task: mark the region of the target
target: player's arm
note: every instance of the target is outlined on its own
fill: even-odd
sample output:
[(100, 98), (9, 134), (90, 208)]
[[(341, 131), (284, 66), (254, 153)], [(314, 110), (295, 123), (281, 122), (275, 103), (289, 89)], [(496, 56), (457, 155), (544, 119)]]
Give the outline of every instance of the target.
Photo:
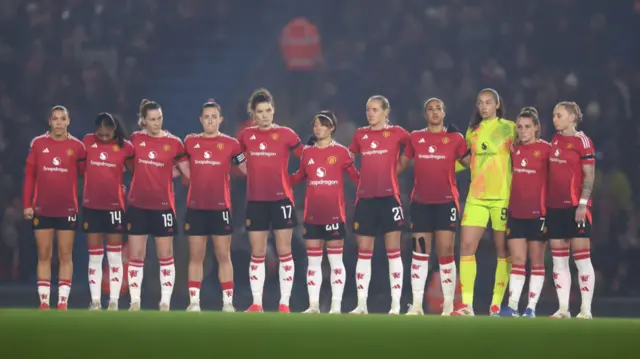
[(300, 138), (293, 130), (289, 128), (285, 128), (283, 135), (285, 142), (296, 157), (300, 158), (302, 155), (304, 149), (304, 145), (302, 143)]
[[(179, 139), (176, 138), (178, 145), (174, 159), (175, 162), (173, 170), (173, 178), (182, 175), (183, 177), (183, 182), (189, 182), (190, 177), (189, 157), (183, 142)], [(176, 175), (176, 170), (178, 171), (177, 176)]]
[(25, 170), (25, 179), (23, 187), (23, 199), (24, 219), (32, 219), (34, 214), (33, 209), (33, 195), (35, 187), (36, 179), (36, 173), (37, 163), (36, 152), (33, 148), (33, 144), (32, 144), (26, 161)]
[(467, 129), (466, 136), (462, 136), (464, 137), (463, 145), (466, 147), (466, 151), (461, 155), (456, 163), (455, 168), (455, 173), (460, 172), (465, 170), (470, 167), (471, 159), (472, 154), (471, 149), (472, 148), (470, 138), (471, 137), (469, 128)]
[(583, 181), (582, 186), (581, 197), (579, 203), (580, 206), (586, 206), (592, 193), (594, 185), (595, 179), (595, 163), (582, 163)]
[(292, 174), (289, 175), (289, 181), (292, 187), (302, 182), (306, 177), (307, 176), (306, 171), (306, 162), (304, 159), (304, 153), (303, 153), (300, 158), (300, 165), (298, 170)]
[(456, 172), (460, 172), (466, 170), (470, 167), (471, 157), (471, 152), (469, 149), (462, 157), (458, 159), (455, 166), (455, 170)]
[(400, 144), (403, 148), (403, 152), (398, 161), (397, 168), (397, 174), (401, 173), (407, 169), (411, 161), (414, 156), (414, 150), (411, 143), (411, 135), (405, 130), (401, 128), (400, 139)]
[(232, 162), (237, 170), (236, 171), (232, 171), (232, 174), (237, 175), (246, 176), (247, 174), (246, 158), (244, 154), (241, 150), (239, 144), (236, 150), (237, 154), (233, 155), (232, 158)]
[(350, 153), (351, 158), (355, 158), (361, 151), (360, 149), (360, 145), (358, 141), (359, 131), (356, 131), (352, 137), (352, 141), (348, 148), (348, 150)]

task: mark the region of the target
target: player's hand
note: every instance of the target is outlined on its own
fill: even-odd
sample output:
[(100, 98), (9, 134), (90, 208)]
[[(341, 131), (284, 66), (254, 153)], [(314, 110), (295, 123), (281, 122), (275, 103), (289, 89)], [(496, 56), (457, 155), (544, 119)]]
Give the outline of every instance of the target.
[(587, 207), (583, 205), (579, 205), (576, 211), (575, 216), (575, 220), (579, 228), (584, 228), (586, 221), (586, 215)]
[(33, 208), (25, 208), (23, 212), (24, 219), (28, 220), (32, 220), (34, 216), (34, 212)]

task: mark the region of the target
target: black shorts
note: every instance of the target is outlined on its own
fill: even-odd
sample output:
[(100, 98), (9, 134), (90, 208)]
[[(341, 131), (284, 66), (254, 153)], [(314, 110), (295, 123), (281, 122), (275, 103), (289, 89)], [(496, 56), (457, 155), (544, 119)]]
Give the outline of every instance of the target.
[(356, 234), (366, 236), (374, 236), (378, 234), (384, 234), (396, 231), (402, 231), (405, 223), (403, 209), (399, 201), (393, 196), (370, 198), (362, 198), (358, 199), (355, 210), (353, 229)]
[(83, 222), (83, 229), (84, 233), (103, 233), (108, 234), (123, 233), (124, 223), (124, 211), (120, 210), (100, 210), (87, 208), (85, 207), (82, 212)]
[(437, 231), (456, 231), (459, 217), (459, 211), (455, 202), (436, 204), (427, 204), (412, 202), (410, 206), (411, 213), (410, 214), (410, 229), (412, 233), (429, 233)]
[(126, 209), (125, 218), (127, 229), (127, 234), (134, 235), (152, 235), (155, 237), (169, 237), (177, 234), (177, 229), (176, 216), (172, 209), (160, 210), (144, 209), (132, 206), (130, 206)]
[(297, 226), (297, 217), (295, 208), (292, 202), (288, 198), (276, 201), (266, 201), (262, 202), (254, 201), (247, 202), (246, 211), (246, 227), (247, 231), (262, 231), (286, 229), (290, 229)]
[(49, 229), (60, 230), (76, 230), (77, 226), (77, 215), (75, 215), (64, 217), (53, 217), (39, 216), (36, 214), (32, 221), (32, 226), (33, 230)]
[(531, 241), (542, 241), (546, 239), (546, 222), (545, 217), (529, 219), (520, 219), (509, 216), (507, 220), (507, 227), (506, 231), (507, 239), (522, 238)]
[(187, 208), (184, 228), (187, 235), (194, 236), (207, 236), (211, 235), (216, 236), (223, 236), (233, 234), (233, 224), (230, 209), (216, 210), (204, 210)]
[(591, 209), (587, 208), (586, 220), (584, 226), (579, 226), (575, 221), (575, 215), (577, 207), (573, 207), (569, 208), (547, 208), (546, 220), (547, 234), (547, 238), (552, 239), (590, 238), (592, 222)]
[(345, 224), (341, 222), (333, 224), (323, 225), (310, 224), (305, 222), (304, 227), (303, 238), (309, 240), (337, 240), (344, 239), (346, 235), (346, 228)]

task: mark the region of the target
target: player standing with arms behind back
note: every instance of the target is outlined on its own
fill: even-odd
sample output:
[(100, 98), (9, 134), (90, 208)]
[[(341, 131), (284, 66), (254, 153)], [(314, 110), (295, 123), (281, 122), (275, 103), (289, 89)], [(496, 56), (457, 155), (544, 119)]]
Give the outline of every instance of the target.
[(371, 97), (366, 103), (366, 113), (369, 126), (358, 128), (355, 133), (349, 149), (352, 154), (361, 156), (360, 179), (357, 190), (357, 200), (353, 226), (357, 237), (359, 253), (356, 268), (356, 280), (358, 304), (351, 314), (368, 314), (367, 302), (371, 272), (371, 261), (373, 253), (375, 237), (379, 232), (383, 232), (389, 263), (389, 273), (391, 292), (391, 309), (389, 314), (399, 314), (403, 282), (403, 266), (400, 246), (401, 232), (404, 225), (404, 217), (397, 178), (398, 162), (401, 146), (407, 144), (409, 137), (408, 132), (399, 126), (389, 125), (390, 103), (384, 96), (377, 95)]
[(125, 196), (123, 184), (123, 174), (125, 167), (125, 162), (133, 156), (133, 146), (127, 139), (127, 134), (122, 124), (109, 113), (100, 113), (95, 120), (95, 132), (85, 135), (83, 142), (87, 152), (84, 170), (83, 217), (83, 229), (86, 235), (89, 258), (88, 278), (91, 297), (90, 310), (101, 310), (101, 290), (104, 250), (104, 244), (103, 240), (106, 236), (107, 255), (109, 266), (109, 288), (110, 298), (108, 310), (117, 310), (122, 283), (122, 254), (123, 216), (125, 205)]
[(277, 251), (279, 256), (280, 301), (278, 311), (289, 313), (289, 303), (294, 277), (294, 263), (291, 251), (292, 230), (297, 224), (293, 195), (288, 172), (289, 154), (291, 150), (298, 158), (304, 150), (299, 138), (294, 131), (287, 127), (274, 125), (275, 104), (272, 96), (266, 89), (258, 89), (251, 95), (248, 105), (248, 111), (255, 120), (257, 125), (243, 130), (239, 136), (239, 141), (247, 160), (247, 192), (246, 225), (251, 245), (252, 254), (249, 273), (251, 290), (253, 295), (253, 303), (247, 312), (263, 312), (262, 300), (265, 277), (265, 259), (269, 230), (274, 230)]
[(581, 310), (577, 318), (592, 319), (591, 306), (595, 284), (595, 275), (590, 256), (590, 239), (592, 222), (591, 213), (591, 194), (594, 186), (595, 170), (595, 152), (592, 140), (582, 132), (578, 132), (576, 128), (583, 118), (580, 108), (575, 102), (560, 102), (555, 106), (553, 121), (557, 133), (552, 137), (547, 202), (547, 224), (553, 261), (553, 276), (559, 302), (559, 310), (551, 317), (558, 318), (570, 318), (569, 305), (571, 278), (569, 263), (569, 254), (572, 249), (575, 263), (578, 270), (579, 286), (582, 298)]
[(516, 123), (516, 131), (517, 135), (515, 145), (511, 151), (512, 165), (512, 181), (507, 228), (508, 245), (512, 260), (512, 265), (509, 283), (509, 297), (508, 306), (502, 309), (500, 315), (508, 317), (519, 317), (518, 305), (526, 278), (526, 270), (527, 252), (529, 253), (531, 272), (529, 280), (529, 301), (524, 316), (531, 318), (535, 317), (535, 309), (544, 283), (545, 223), (547, 182), (550, 148), (550, 143), (540, 139), (540, 123), (537, 110), (531, 107), (527, 107), (521, 110)]
[(334, 113), (327, 111), (321, 111), (313, 118), (313, 128), (314, 136), (303, 151), (299, 170), (291, 176), (292, 185), (298, 183), (307, 177), (304, 213), (304, 238), (306, 239), (308, 260), (307, 283), (310, 307), (305, 313), (320, 313), (319, 305), (320, 291), (322, 283), (322, 263), (324, 242), (326, 242), (328, 257), (331, 269), (332, 304), (329, 314), (340, 314), (345, 281), (345, 268), (342, 259), (344, 240), (346, 233), (345, 225), (346, 221), (344, 199), (343, 173), (348, 175), (357, 184), (359, 175), (347, 148), (337, 143), (332, 139), (337, 127), (337, 119)]
[(474, 315), (473, 302), (477, 265), (475, 256), (479, 244), (490, 219), (492, 227), (497, 257), (497, 263), (490, 315), (498, 316), (509, 278), (510, 272), (505, 232), (506, 231), (507, 211), (511, 186), (511, 165), (510, 150), (515, 137), (515, 123), (504, 118), (504, 108), (498, 93), (492, 89), (482, 89), (478, 95), (475, 115), (466, 133), (466, 137), (471, 153), (470, 173), (471, 181), (461, 225), (460, 274), (463, 306), (451, 314), (457, 316)]
[(57, 309), (66, 310), (71, 288), (73, 269), (72, 253), (77, 222), (78, 205), (77, 201), (78, 163), (85, 160), (86, 151), (83, 143), (68, 133), (70, 119), (68, 110), (62, 106), (55, 106), (50, 110), (49, 123), (50, 130), (32, 140), (25, 168), (25, 180), (23, 190), (23, 198), (24, 218), (32, 222), (38, 253), (37, 276), (37, 288), (40, 301), (40, 309), (49, 309), (51, 270), (51, 261), (54, 240), (57, 234), (59, 267), (58, 298)]
[(441, 99), (431, 98), (425, 102), (423, 109), (427, 122), (427, 128), (412, 132), (404, 154), (400, 158), (400, 167), (403, 171), (414, 158), (414, 184), (411, 199), (411, 228), (413, 240), (413, 258), (411, 266), (411, 281), (413, 296), (413, 303), (407, 315), (423, 315), (423, 306), (424, 290), (428, 274), (428, 265), (431, 249), (431, 241), (435, 237), (439, 261), (442, 290), (444, 300), (442, 315), (450, 315), (453, 310), (457, 273), (454, 257), (454, 245), (455, 233), (459, 215), (459, 195), (456, 182), (455, 172), (456, 162), (460, 160), (468, 165), (469, 157), (467, 144), (462, 134), (456, 131), (455, 127), (444, 125), (445, 105)]
[(231, 189), (229, 174), (232, 164), (238, 166), (241, 172), (246, 173), (245, 157), (237, 140), (220, 132), (219, 127), (224, 119), (221, 113), (221, 106), (212, 99), (202, 106), (200, 118), (204, 132), (187, 136), (185, 140), (185, 150), (189, 160), (190, 183), (187, 200), (187, 211), (185, 223), (185, 231), (188, 236), (190, 257), (188, 275), (188, 286), (190, 298), (190, 304), (186, 311), (200, 311), (200, 290), (203, 277), (203, 264), (206, 253), (206, 241), (211, 235), (218, 264), (218, 275), (222, 291), (224, 312), (234, 312), (233, 301), (233, 267), (231, 261), (230, 250), (233, 228), (230, 193)]
[[(184, 156), (184, 147), (182, 141), (162, 128), (163, 114), (160, 105), (154, 101), (143, 100), (140, 107), (140, 117), (143, 121), (143, 131), (134, 132), (131, 137), (134, 150), (133, 164), (135, 168), (127, 200), (126, 221), (129, 245), (129, 257), (128, 278), (131, 301), (130, 311), (141, 310), (141, 289), (143, 278), (144, 261), (148, 235), (154, 235), (160, 267), (161, 299), (159, 305), (160, 311), (168, 311), (175, 282), (175, 268), (173, 256), (173, 238), (177, 230), (172, 177), (174, 164)], [(178, 165), (183, 174), (188, 177), (188, 162), (180, 161)]]

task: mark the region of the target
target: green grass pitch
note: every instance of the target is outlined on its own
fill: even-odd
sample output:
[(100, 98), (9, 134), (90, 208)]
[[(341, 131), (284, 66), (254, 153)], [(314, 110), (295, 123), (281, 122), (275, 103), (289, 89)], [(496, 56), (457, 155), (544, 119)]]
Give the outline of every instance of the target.
[(359, 316), (347, 315), (320, 315), (264, 313), (237, 313), (203, 312), (199, 313), (142, 311), (137, 313), (75, 310), (65, 312), (25, 310), (0, 310), (0, 347), (7, 358), (42, 358), (44, 353), (49, 357), (94, 359), (99, 358), (159, 358), (198, 357), (242, 359), (263, 356), (304, 359), (311, 358), (407, 358), (510, 358), (514, 359), (529, 358), (543, 359), (556, 358), (602, 358), (611, 359), (635, 357), (640, 346), (640, 320), (599, 318), (589, 321), (574, 319), (567, 320), (481, 317), (465, 318), (431, 316), (417, 317), (378, 315)]

